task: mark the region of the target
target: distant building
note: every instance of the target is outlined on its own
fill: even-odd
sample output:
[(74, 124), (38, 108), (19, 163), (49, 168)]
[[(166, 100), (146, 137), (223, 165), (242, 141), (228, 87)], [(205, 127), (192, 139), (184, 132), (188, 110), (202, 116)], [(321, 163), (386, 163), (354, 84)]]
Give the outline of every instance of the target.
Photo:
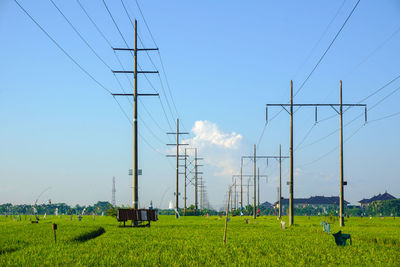
[(265, 202), (261, 204), (261, 207), (268, 209), (268, 208), (272, 208), (272, 204), (268, 202)]
[[(295, 198), (294, 201), (294, 206), (297, 207), (308, 207), (310, 206), (315, 208), (318, 207), (339, 206), (339, 204), (340, 200), (338, 196), (324, 197), (326, 196), (312, 196), (314, 197), (306, 198)], [(288, 206), (289, 204), (289, 199), (282, 198), (281, 202), (283, 207), (284, 206)], [(278, 201), (273, 204), (273, 207), (278, 208), (279, 206), (279, 201)], [(344, 205), (347, 206), (350, 202), (344, 201)]]
[(369, 206), (372, 202), (378, 201), (382, 201), (396, 199), (395, 197), (386, 192), (383, 194), (379, 194), (368, 199), (363, 199), (359, 201), (361, 207), (365, 208)]

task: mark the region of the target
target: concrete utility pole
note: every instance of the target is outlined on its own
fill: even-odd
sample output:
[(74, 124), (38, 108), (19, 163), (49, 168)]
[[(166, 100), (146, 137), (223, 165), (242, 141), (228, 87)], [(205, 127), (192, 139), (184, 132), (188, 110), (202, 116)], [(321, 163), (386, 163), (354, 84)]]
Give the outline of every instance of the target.
[[(179, 209), (179, 164), (179, 160), (181, 156), (179, 153), (179, 147), (183, 145), (189, 145), (187, 144), (180, 144), (179, 141), (179, 135), (184, 134), (190, 134), (186, 132), (180, 132), (179, 129), (179, 117), (177, 120), (177, 128), (176, 132), (166, 133), (169, 134), (176, 135), (176, 144), (166, 144), (169, 146), (176, 146), (176, 155), (167, 155), (167, 157), (176, 157), (176, 181), (175, 200), (175, 207), (178, 212)], [(176, 214), (176, 218), (178, 218), (178, 214)]]
[(111, 71), (114, 73), (133, 73), (134, 79), (134, 83), (133, 94), (111, 94), (114, 96), (133, 96), (133, 174), (132, 193), (133, 195), (132, 200), (134, 209), (138, 209), (138, 177), (139, 173), (138, 166), (138, 139), (137, 110), (137, 96), (157, 96), (160, 94), (137, 94), (138, 84), (137, 73), (158, 73), (158, 71), (138, 71), (137, 68), (137, 52), (140, 51), (158, 50), (158, 48), (145, 48), (137, 49), (137, 22), (135, 19), (134, 26), (134, 48), (113, 48), (113, 50), (129, 51), (133, 51), (134, 63), (134, 71)]
[[(268, 106), (280, 106), (288, 112), (290, 116), (290, 187), (289, 210), (289, 225), (293, 225), (293, 212), (294, 208), (293, 197), (293, 138), (293, 106), (301, 107), (305, 106), (310, 108), (310, 106), (315, 107), (315, 122), (317, 122), (317, 108), (327, 106), (332, 108), (340, 117), (340, 227), (344, 226), (344, 193), (343, 186), (347, 184), (347, 182), (343, 181), (343, 121), (342, 123), (343, 112), (342, 108), (345, 106), (348, 107), (352, 107), (356, 106), (360, 107), (364, 107), (365, 111), (365, 123), (367, 120), (367, 104), (342, 104), (342, 81), (340, 81), (340, 90), (339, 94), (340, 102), (339, 104), (293, 104), (293, 83), (291, 80), (291, 99), (290, 104), (266, 104), (266, 119), (268, 123)], [(290, 112), (285, 108), (290, 105)], [(339, 106), (339, 110), (335, 109)]]

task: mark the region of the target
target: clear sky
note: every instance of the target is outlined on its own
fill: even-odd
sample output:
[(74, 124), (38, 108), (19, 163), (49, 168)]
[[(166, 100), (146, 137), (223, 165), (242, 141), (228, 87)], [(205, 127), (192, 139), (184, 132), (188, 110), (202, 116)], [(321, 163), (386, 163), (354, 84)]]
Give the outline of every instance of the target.
[[(258, 144), (257, 155), (277, 155), (281, 143), (283, 156), (289, 153), (289, 115), (284, 111), (267, 125), (261, 138), (265, 123), (265, 104), (270, 103), (288, 103), (291, 79), (294, 83), (294, 91), (298, 90), (323, 54), (356, 4), (356, 0), (320, 1), (174, 1), (138, 0), (161, 55), (164, 72), (157, 52), (140, 53), (139, 64), (143, 70), (159, 70), (161, 74), (140, 75), (138, 84), (140, 93), (160, 92), (160, 97), (143, 97), (139, 105), (139, 164), (144, 174), (139, 178), (140, 206), (148, 206), (151, 200), (156, 207), (167, 207), (169, 201), (174, 199), (175, 177), (174, 159), (168, 159), (164, 156), (175, 151), (164, 144), (175, 141), (165, 133), (176, 129), (175, 120), (179, 115), (184, 130), (192, 133), (184, 138), (188, 144), (199, 147), (199, 156), (204, 158), (202, 172), (211, 205), (218, 209), (222, 204), (233, 174), (240, 173), (240, 156), (252, 154), (253, 144)], [(118, 58), (110, 47), (126, 47), (102, 0), (79, 1), (105, 37), (106, 41), (87, 17), (77, 1), (52, 0), (96, 53), (92, 51), (71, 27), (50, 0), (17, 0), (52, 38), (107, 91), (87, 75), (50, 40), (12, 0), (0, 0), (0, 78), (0, 203), (33, 203), (44, 189), (51, 187), (39, 201), (65, 202), (69, 204), (91, 204), (99, 200), (111, 200), (112, 177), (116, 176), (117, 204), (131, 204), (131, 177), (127, 174), (132, 165), (132, 126), (108, 91), (122, 93), (118, 80), (126, 92), (132, 92), (132, 77), (118, 74), (117, 80), (109, 69), (121, 70), (118, 57), (126, 70), (132, 70), (133, 60), (129, 52), (117, 52)], [(362, 0), (320, 63), (294, 99), (295, 103), (339, 103), (339, 80), (343, 80), (343, 102), (357, 103), (400, 75), (400, 2), (396, 0), (379, 1)], [(400, 115), (373, 121), (399, 112), (400, 79), (394, 81), (364, 101), (368, 106), (368, 123), (364, 126), (363, 108), (352, 108), (344, 114), (344, 169), (346, 182), (345, 199), (352, 203), (386, 191), (400, 198), (398, 153), (400, 146), (398, 138)], [(331, 108), (319, 108), (318, 115), (319, 123), (314, 125), (314, 108), (301, 108), (294, 115), (295, 171), (295, 198), (322, 195), (330, 196), (339, 194), (339, 150), (338, 117)], [(258, 165), (261, 175), (268, 175), (268, 180), (261, 180), (261, 201), (277, 201), (278, 170), (276, 161), (260, 161)], [(133, 46), (133, 29), (120, 0), (104, 0), (129, 46)], [(123, 0), (131, 19), (137, 18), (140, 37), (146, 48), (155, 46), (134, 0)], [(283, 163), (283, 196), (288, 197), (288, 160)], [(132, 121), (132, 105), (128, 99), (119, 97), (118, 102)], [(243, 173), (252, 174), (252, 162), (245, 160)], [(188, 203), (193, 204), (193, 185), (188, 185)], [(280, 108), (269, 108), (270, 119), (279, 112)], [(179, 187), (183, 189), (182, 175)]]

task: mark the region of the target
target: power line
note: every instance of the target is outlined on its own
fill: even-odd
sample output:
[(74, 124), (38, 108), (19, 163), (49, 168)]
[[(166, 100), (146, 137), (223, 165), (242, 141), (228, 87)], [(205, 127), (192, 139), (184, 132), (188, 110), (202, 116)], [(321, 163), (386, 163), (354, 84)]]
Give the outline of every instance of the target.
[[(400, 87), (398, 87), (373, 105), (372, 107), (367, 110), (370, 111), (385, 100), (396, 92), (400, 90)], [(304, 166), (309, 165), (318, 161), (327, 156), (331, 153), (335, 151), (339, 146), (336, 146), (336, 147), (323, 155), (317, 159), (309, 163), (301, 165), (300, 167)], [(400, 114), (400, 112), (396, 112), (396, 113), (385, 116), (369, 122), (369, 123), (378, 121), (382, 120), (396, 116)], [(345, 142), (351, 138), (360, 131), (360, 130), (365, 124), (362, 125), (346, 139)], [(365, 113), (361, 113), (361, 114), (357, 116), (353, 119), (344, 125), (344, 127), (348, 126), (349, 125), (364, 114)], [(324, 139), (325, 139), (338, 131), (339, 129), (335, 130), (335, 131), (313, 143), (312, 144), (314, 144)], [(307, 145), (307, 146), (311, 145), (311, 144)], [(305, 145), (303, 148), (306, 147)]]
[(61, 46), (53, 37), (51, 37), (49, 33), (32, 17), (25, 8), (23, 8), (21, 4), (16, 0), (14, 0), (14, 1), (20, 8), (36, 25), (58, 48), (82, 71), (97, 84), (103, 89), (109, 93), (110, 95), (111, 93), (112, 92), (108, 89), (101, 83), (96, 79), (84, 68), (62, 47)]
[[(385, 88), (390, 85), (398, 79), (400, 78), (400, 74), (394, 78), (367, 96), (362, 99), (357, 103), (359, 103), (363, 102), (376, 94), (381, 91)], [(304, 148), (315, 144), (318, 143), (323, 140), (336, 133), (340, 129), (337, 129), (323, 137), (318, 139), (315, 141), (304, 146), (299, 148), (300, 150)], [(399, 88), (397, 88), (391, 92), (368, 109), (369, 112), (382, 102), (399, 90), (400, 90), (400, 86)], [(345, 127), (349, 125), (362, 116), (365, 113), (361, 113), (350, 121), (343, 126)], [(336, 114), (333, 115), (319, 121), (320, 122), (322, 122), (330, 119), (336, 117)], [(351, 108), (352, 107), (348, 107), (344, 112), (345, 112)]]
[(111, 48), (112, 46), (112, 45), (110, 41), (108, 40), (104, 34), (93, 20), (88, 13), (81, 3), (80, 0), (76, 0), (78, 4), (86, 15), (91, 22), (95, 27), (100, 34), (103, 38), (109, 45)]
[(293, 97), (297, 97), (296, 96), (301, 90), (314, 72), (321, 62), (333, 44), (350, 18), (354, 12), (360, 1), (360, 0), (357, 1), (357, 2), (350, 13), (333, 39), (330, 43), (329, 45), (312, 70), (304, 81), (299, 88), (295, 93)]
[(355, 66), (353, 68), (348, 74), (349, 75), (355, 71), (358, 67), (364, 63), (372, 56), (389, 42), (394, 36), (400, 32), (400, 27), (399, 27), (389, 36), (381, 43), (371, 52), (364, 58)]
[(297, 75), (297, 74), (302, 67), (306, 64), (315, 50), (316, 48), (320, 43), (330, 27), (340, 12), (344, 5), (346, 1), (347, 0), (344, 0), (338, 9), (333, 18), (332, 18), (322, 34), (318, 40), (310, 51), (306, 58), (295, 73), (295, 78)]
[[(121, 0), (121, 3), (126, 14), (129, 20), (132, 27), (134, 27), (134, 25), (127, 9), (123, 1), (124, 0)], [(152, 59), (147, 50), (146, 52), (147, 56), (155, 69), (158, 70), (158, 69)], [(160, 84), (163, 91), (166, 96), (164, 86), (161, 79), (160, 75), (158, 73), (158, 77), (160, 80)], [(172, 116), (172, 120), (174, 123), (173, 114), (171, 108), (169, 105), (168, 98), (166, 98), (167, 104), (170, 110)], [(160, 102), (160, 103), (166, 116), (165, 110), (165, 109), (163, 105), (160, 97), (159, 96)], [(144, 45), (141, 37), (138, 35), (140, 43), (144, 48)], [(168, 124), (170, 128), (171, 131), (172, 129), (172, 128), (168, 119), (167, 116), (166, 117), (166, 119)], [(158, 94), (158, 91), (152, 85), (150, 81), (148, 81), (151, 85), (151, 86)], [(157, 48), (156, 42), (155, 45)], [(147, 80), (147, 75), (146, 78)]]
[(371, 120), (368, 122), (370, 123), (379, 121), (390, 118), (400, 115), (400, 112), (397, 112), (395, 113), (381, 117), (377, 119)]
[[(165, 68), (161, 55), (160, 51), (158, 49), (158, 53), (160, 61), (164, 76), (165, 80), (166, 80), (167, 88), (169, 92), (170, 97), (176, 113), (177, 117), (180, 117), (179, 113), (176, 106), (171, 90), (167, 76)], [(141, 16), (142, 17), (148, 31), (153, 41), (154, 45), (158, 47), (154, 37), (147, 22), (143, 13), (137, 0), (136, 1), (136, 3), (140, 12)], [(182, 122), (181, 122), (184, 129), (186, 129), (185, 128)]]
[(53, 0), (50, 0), (50, 1), (63, 17), (74, 31), (79, 37), (87, 46), (100, 61), (110, 70), (112, 70), (110, 66), (101, 58), (93, 48), (87, 41), (80, 33), (67, 17), (64, 14), (60, 9), (55, 3)]
[[(102, 1), (114, 25), (119, 33), (127, 48), (129, 48), (129, 46), (126, 40), (116, 22), (112, 14), (105, 1), (104, 0)], [(163, 130), (156, 121), (151, 114), (147, 109), (141, 100), (139, 98), (139, 100), (142, 104), (146, 112), (149, 116), (155, 123), (159, 128)], [(158, 93), (158, 92), (153, 85), (145, 73), (144, 75), (147, 81), (153, 89), (154, 91)], [(124, 70), (122, 63), (119, 59), (117, 56), (117, 58), (119, 63)], [(170, 127), (171, 129), (171, 127), (169, 122), (167, 118), (167, 122)], [(133, 86), (131, 81), (128, 77), (128, 79), (132, 86)], [(132, 21), (131, 20), (128, 13), (127, 14), (130, 21)], [(142, 70), (141, 66), (138, 64), (140, 70)], [(132, 52), (130, 50), (130, 54), (133, 56)], [(122, 1), (121, 1), (124, 7), (126, 7), (125, 6)], [(164, 107), (162, 107), (163, 109), (164, 111)], [(146, 53), (148, 53), (147, 50)]]
[[(91, 75), (88, 71), (79, 64), (65, 49), (40, 25), (29, 13), (17, 0), (13, 0), (20, 8), (35, 24), (59, 49), (76, 65), (78, 66), (81, 71), (82, 71), (88, 76), (97, 84), (103, 89), (109, 93), (112, 94), (110, 90), (108, 89)], [(133, 125), (129, 117), (121, 105), (115, 97), (113, 97), (120, 109), (131, 125), (133, 126)], [(146, 139), (141, 136), (141, 137), (146, 144), (156, 152), (165, 155), (155, 149)]]
[[(79, 0), (77, 0), (77, 2), (80, 7), (87, 17), (92, 24), (96, 29), (97, 31), (107, 43), (110, 47), (111, 49), (112, 47), (112, 45), (110, 41), (101, 30), (100, 28), (91, 17), (86, 10)], [(120, 81), (116, 75), (114, 73), (114, 76), (120, 87), (123, 92), (125, 93), (125, 90), (124, 90)], [(122, 68), (123, 69), (125, 70), (118, 56), (114, 50), (114, 55), (117, 60)], [(130, 81), (128, 76), (127, 74), (125, 75), (128, 80), (129, 83)], [(132, 104), (133, 104), (130, 99), (128, 96), (128, 101)], [(133, 88), (132, 82), (131, 85)]]
[(315, 122), (309, 130), (308, 130), (306, 134), (303, 138), (294, 149), (294, 152), (297, 151), (297, 150), (308, 137), (309, 136), (316, 125), (316, 124)]

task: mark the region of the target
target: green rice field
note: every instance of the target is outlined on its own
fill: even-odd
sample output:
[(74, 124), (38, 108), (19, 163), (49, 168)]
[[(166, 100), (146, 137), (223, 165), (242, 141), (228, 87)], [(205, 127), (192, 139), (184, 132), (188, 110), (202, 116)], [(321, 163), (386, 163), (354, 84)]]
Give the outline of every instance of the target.
[[(227, 244), (223, 245), (223, 237), (225, 217), (181, 217), (180, 221), (171, 216), (160, 216), (158, 222), (153, 222), (150, 228), (122, 228), (115, 218), (97, 216), (94, 221), (92, 216), (84, 216), (80, 223), (76, 217), (71, 221), (69, 216), (56, 217), (48, 216), (37, 224), (32, 224), (28, 217), (22, 216), (21, 221), (17, 218), (0, 216), (0, 266), (36, 266), (51, 265), (74, 266), (84, 265), (133, 266), (218, 266), (222, 265), (245, 266), (268, 266), (272, 265), (295, 266), (332, 266), (336, 265), (355, 266), (399, 266), (400, 258), (400, 218), (350, 218), (345, 221), (346, 225), (341, 231), (351, 235), (353, 244), (342, 247), (335, 244), (333, 236), (324, 232), (320, 222), (330, 220), (324, 217), (295, 217), (295, 226), (281, 230), (281, 225), (276, 217), (260, 217), (255, 220), (249, 217), (232, 217), (228, 223)], [(57, 241), (55, 244), (52, 223), (58, 224)], [(331, 221), (332, 232), (337, 232), (339, 228), (337, 221)], [(245, 222), (244, 218), (249, 218), (249, 224)]]

